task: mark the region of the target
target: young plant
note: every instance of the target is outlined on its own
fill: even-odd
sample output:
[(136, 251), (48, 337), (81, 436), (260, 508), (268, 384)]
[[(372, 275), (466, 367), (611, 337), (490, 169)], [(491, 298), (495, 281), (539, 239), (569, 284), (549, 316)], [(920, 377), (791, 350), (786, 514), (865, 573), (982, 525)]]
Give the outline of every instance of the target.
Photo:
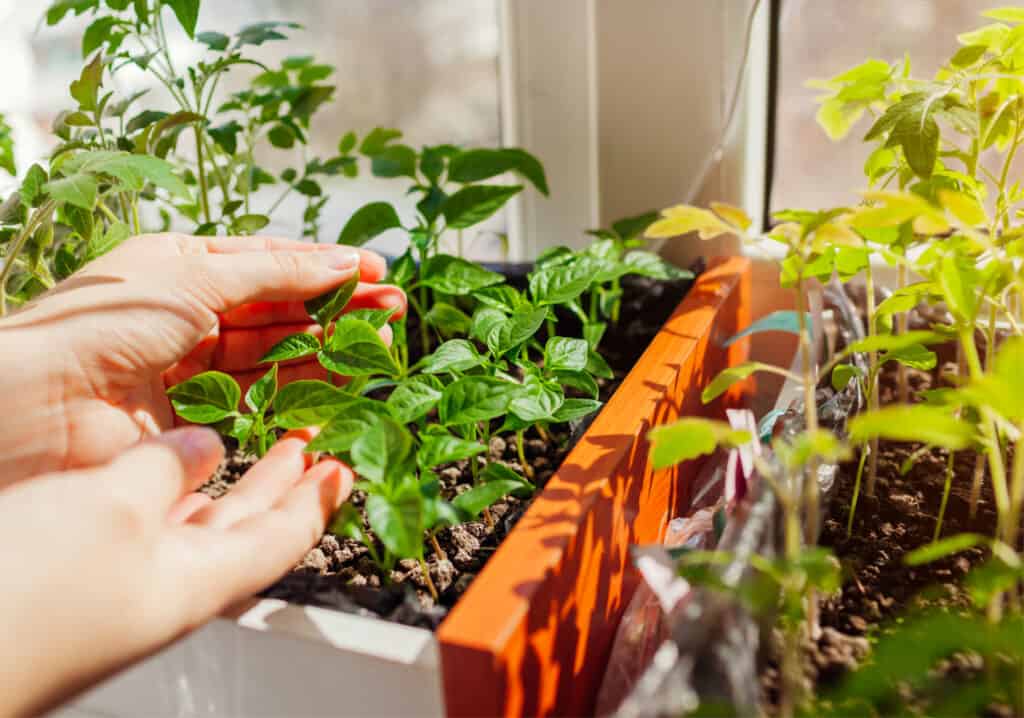
[[(387, 202), (373, 202), (357, 211), (343, 229), (338, 242), (358, 247), (389, 229), (405, 229), (410, 239), (409, 249), (396, 263), (390, 278), (406, 290), (420, 323), (420, 339), (423, 353), (429, 352), (431, 345), (430, 328), (450, 317), (450, 312), (435, 309), (434, 294), (447, 305), (447, 298), (462, 297), (475, 290), (498, 283), (501, 278), (465, 260), (464, 232), (487, 220), (525, 189), (523, 185), (496, 185), (483, 182), (511, 172), (526, 180), (545, 196), (549, 191), (543, 165), (525, 150), (514, 148), (464, 150), (452, 145), (424, 147), (420, 151), (400, 142), (401, 131), (378, 128), (364, 138), (358, 152), (369, 159), (374, 176), (385, 178), (403, 178), (411, 183), (408, 193), (419, 197), (414, 225), (404, 227), (394, 207)], [(455, 256), (442, 254), (442, 238), (455, 233)]]

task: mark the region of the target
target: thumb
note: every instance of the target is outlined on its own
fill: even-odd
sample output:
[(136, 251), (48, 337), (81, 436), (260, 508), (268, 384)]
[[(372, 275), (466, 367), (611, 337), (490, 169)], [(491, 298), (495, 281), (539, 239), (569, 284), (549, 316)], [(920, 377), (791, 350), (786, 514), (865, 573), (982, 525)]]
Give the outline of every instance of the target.
[(218, 435), (210, 429), (199, 427), (186, 427), (168, 432), (140, 444), (122, 454), (100, 471), (100, 478), (110, 494), (129, 508), (162, 523), (172, 506), (185, 494), (196, 489), (210, 478), (224, 456), (224, 447)]
[(207, 276), (215, 293), (215, 301), (220, 305), (209, 308), (219, 313), (253, 302), (305, 301), (333, 290), (358, 275), (363, 255), (355, 247), (333, 246), (317, 251), (283, 251), (249, 252), (230, 254), (210, 254), (205, 257)]

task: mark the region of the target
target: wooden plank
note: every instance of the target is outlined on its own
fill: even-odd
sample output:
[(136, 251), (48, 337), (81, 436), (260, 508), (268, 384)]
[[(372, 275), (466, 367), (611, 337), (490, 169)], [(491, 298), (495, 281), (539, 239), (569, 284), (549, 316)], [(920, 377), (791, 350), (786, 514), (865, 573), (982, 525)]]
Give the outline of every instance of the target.
[(743, 258), (713, 260), (597, 419), (438, 631), (447, 710), (450, 716), (498, 716), (580, 715), (592, 712), (619, 619), (637, 581), (629, 559), (629, 546), (659, 540), (669, 519), (690, 501), (688, 482), (700, 466), (695, 462), (656, 473), (647, 464), (647, 430), (683, 415), (723, 416), (724, 403), (740, 399), (734, 391), (722, 402), (703, 407), (699, 391), (719, 370), (745, 360), (747, 341), (723, 350), (721, 343), (750, 322), (750, 262)]

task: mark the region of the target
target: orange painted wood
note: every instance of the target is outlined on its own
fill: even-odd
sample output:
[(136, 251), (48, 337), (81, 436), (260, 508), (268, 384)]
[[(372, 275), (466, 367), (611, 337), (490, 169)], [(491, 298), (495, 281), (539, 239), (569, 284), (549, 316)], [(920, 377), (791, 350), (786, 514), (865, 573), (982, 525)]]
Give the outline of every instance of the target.
[(743, 258), (713, 260), (590, 428), (439, 629), (446, 706), (450, 716), (502, 716), (583, 715), (592, 713), (618, 622), (637, 582), (629, 557), (629, 546), (660, 540), (668, 520), (686, 507), (690, 499), (689, 482), (700, 466), (695, 462), (655, 473), (647, 463), (647, 430), (683, 415), (723, 416), (724, 404), (701, 405), (700, 391), (719, 370), (746, 360), (746, 340), (724, 350), (720, 343), (750, 323), (750, 262)]

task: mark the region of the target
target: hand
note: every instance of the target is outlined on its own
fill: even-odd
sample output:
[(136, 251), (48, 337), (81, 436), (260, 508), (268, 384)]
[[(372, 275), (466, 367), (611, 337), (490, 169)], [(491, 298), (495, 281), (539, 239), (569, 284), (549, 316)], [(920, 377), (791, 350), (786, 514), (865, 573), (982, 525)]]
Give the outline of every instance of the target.
[[(104, 464), (140, 440), (173, 427), (173, 412), (164, 392), (167, 385), (209, 368), (230, 372), (246, 387), (267, 369), (257, 367), (258, 361), (280, 338), (299, 331), (316, 331), (301, 303), (339, 286), (359, 271), (362, 282), (349, 307), (397, 307), (397, 317), (405, 311), (405, 297), (399, 289), (376, 284), (386, 272), (381, 257), (352, 248), (257, 238), (200, 238), (170, 235), (136, 237), (93, 263), (20, 312), (0, 323), (0, 438), (0, 485), (38, 474)], [(327, 376), (315, 361), (282, 367), (281, 382)]]
[(289, 570), (322, 535), (326, 522), (351, 491), (353, 472), (332, 459), (311, 466), (304, 450), (314, 432), (294, 432), (283, 437), (223, 498), (213, 503), (190, 492), (207, 480), (224, 455), (220, 438), (207, 428), (176, 429), (132, 448), (110, 463), (91, 470), (43, 476), (0, 490), (0, 520), (10, 545), (0, 555), (0, 575), (6, 576), (0, 598), (0, 632), (8, 649), (0, 653), (0, 715), (36, 715), (79, 690), (160, 647), (222, 612), (226, 607), (257, 592)]

